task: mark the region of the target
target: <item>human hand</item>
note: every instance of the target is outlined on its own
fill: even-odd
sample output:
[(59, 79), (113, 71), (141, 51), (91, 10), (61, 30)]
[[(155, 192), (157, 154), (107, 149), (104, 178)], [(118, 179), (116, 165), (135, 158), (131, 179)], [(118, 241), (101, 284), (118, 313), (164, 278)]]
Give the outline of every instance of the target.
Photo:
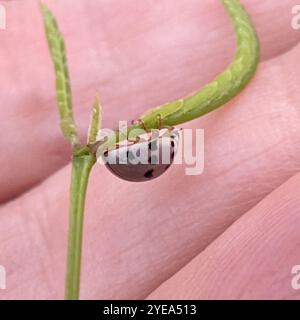
[[(99, 165), (94, 168), (88, 192), (84, 238), (81, 297), (94, 299), (149, 298), (297, 298), (297, 292), (291, 288), (291, 268), (299, 262), (297, 245), (300, 220), (298, 216), (299, 163), (298, 136), (299, 128), (297, 63), (300, 49), (297, 45), (300, 35), (290, 27), (292, 1), (279, 2), (243, 1), (261, 37), (262, 61), (255, 78), (243, 93), (225, 107), (185, 126), (205, 129), (205, 173), (200, 176), (185, 176), (183, 167), (175, 165), (160, 179), (144, 184), (131, 184), (117, 179)], [(53, 69), (45, 40), (40, 12), (36, 0), (3, 2), (7, 10), (7, 30), (0, 33), (2, 46), (0, 50), (1, 118), (1, 154), (0, 263), (7, 269), (7, 289), (0, 292), (1, 299), (58, 299), (63, 297), (66, 250), (70, 151), (59, 130), (55, 98)], [(66, 40), (74, 99), (75, 116), (83, 136), (95, 93), (100, 91), (103, 107), (104, 127), (114, 126), (119, 119), (132, 119), (148, 108), (185, 95), (198, 89), (226, 67), (234, 53), (234, 34), (224, 9), (217, 0), (167, 1), (152, 2), (128, 1), (46, 1), (56, 14)]]

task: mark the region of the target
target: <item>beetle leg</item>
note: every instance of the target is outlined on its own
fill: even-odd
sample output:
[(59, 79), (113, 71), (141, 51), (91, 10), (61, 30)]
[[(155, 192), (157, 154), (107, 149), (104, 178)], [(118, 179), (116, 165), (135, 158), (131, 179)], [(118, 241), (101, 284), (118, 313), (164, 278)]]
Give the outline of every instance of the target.
[(160, 130), (162, 127), (162, 118), (160, 114), (159, 113), (156, 117), (157, 124), (157, 128)]
[(148, 141), (152, 139), (152, 130), (148, 128), (147, 127), (145, 123), (142, 119), (137, 119), (139, 120), (134, 121), (134, 123), (140, 125), (142, 128), (146, 133), (148, 137), (147, 141), (148, 139)]
[(158, 114), (157, 117), (157, 127), (159, 130), (164, 129), (168, 129), (169, 131), (173, 131), (174, 129), (174, 127), (173, 126), (163, 125), (161, 114)]
[(167, 133), (163, 134), (163, 136), (165, 136), (170, 137), (174, 129), (174, 127), (173, 126), (163, 125), (162, 120), (161, 114), (158, 114), (157, 117), (157, 125), (159, 130), (166, 129), (167, 129)]
[(148, 133), (150, 131), (146, 126), (143, 120), (142, 119), (138, 119), (135, 123), (139, 124), (145, 131), (146, 132)]
[(140, 136), (136, 136), (135, 139), (130, 139), (132, 138), (127, 137), (127, 141), (130, 142), (135, 143), (133, 144), (140, 142), (141, 139)]

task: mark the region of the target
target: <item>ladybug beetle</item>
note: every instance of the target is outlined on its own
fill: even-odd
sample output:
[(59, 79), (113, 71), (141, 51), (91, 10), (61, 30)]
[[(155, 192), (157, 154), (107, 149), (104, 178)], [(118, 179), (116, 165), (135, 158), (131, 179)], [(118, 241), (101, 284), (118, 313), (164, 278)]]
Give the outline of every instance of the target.
[(139, 135), (135, 141), (126, 140), (125, 145), (117, 145), (112, 149), (105, 152), (102, 156), (106, 166), (114, 175), (124, 180), (134, 182), (140, 182), (149, 181), (160, 176), (170, 167), (174, 160), (178, 148), (179, 134), (179, 130), (173, 129), (161, 130), (154, 130), (158, 133), (155, 135), (152, 134), (150, 139), (148, 133), (146, 139)]

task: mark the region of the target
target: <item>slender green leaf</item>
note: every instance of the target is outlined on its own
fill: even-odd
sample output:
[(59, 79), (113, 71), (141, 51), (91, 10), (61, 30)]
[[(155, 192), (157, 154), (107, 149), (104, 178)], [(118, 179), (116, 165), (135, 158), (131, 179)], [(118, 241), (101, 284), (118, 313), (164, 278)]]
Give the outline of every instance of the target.
[(73, 116), (71, 90), (68, 70), (64, 40), (54, 16), (45, 4), (41, 3), (41, 9), (43, 16), (46, 34), (50, 51), (55, 69), (56, 81), (56, 89), (59, 113), (60, 115), (60, 124), (64, 137), (69, 140), (72, 145), (76, 146), (80, 144)]
[(99, 96), (96, 96), (95, 99), (91, 115), (91, 118), (88, 133), (88, 138), (87, 142), (89, 145), (95, 143), (97, 138), (97, 135), (100, 129), (101, 123), (101, 106), (99, 98)]

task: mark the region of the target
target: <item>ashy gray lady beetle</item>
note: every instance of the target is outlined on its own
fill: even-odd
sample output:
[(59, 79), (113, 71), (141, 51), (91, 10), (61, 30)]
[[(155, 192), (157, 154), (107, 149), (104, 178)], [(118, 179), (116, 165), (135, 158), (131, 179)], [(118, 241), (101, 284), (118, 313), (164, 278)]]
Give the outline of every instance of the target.
[[(150, 138), (148, 132), (146, 140), (140, 135), (133, 143), (127, 140), (125, 145), (117, 145), (114, 149), (104, 152), (102, 157), (105, 162), (106, 166), (113, 174), (122, 179), (133, 182), (140, 182), (149, 181), (160, 176), (170, 167), (174, 160), (178, 148), (179, 136), (179, 130), (171, 128), (173, 129), (164, 129), (152, 131)], [(156, 131), (156, 135), (152, 133)]]

